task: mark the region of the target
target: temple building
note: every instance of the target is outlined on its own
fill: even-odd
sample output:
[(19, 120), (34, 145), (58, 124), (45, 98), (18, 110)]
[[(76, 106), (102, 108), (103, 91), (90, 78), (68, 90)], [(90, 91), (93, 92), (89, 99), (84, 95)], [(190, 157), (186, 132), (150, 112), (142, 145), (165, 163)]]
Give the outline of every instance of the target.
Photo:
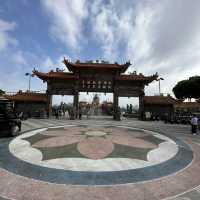
[(193, 113), (200, 113), (200, 102), (198, 100), (195, 102), (187, 102), (177, 101), (177, 102), (174, 106), (175, 112), (180, 113), (186, 112)]
[(4, 95), (5, 98), (13, 102), (14, 104), (14, 108), (15, 112), (19, 114), (19, 113), (23, 112), (24, 116), (29, 117), (41, 117), (41, 118), (45, 117), (47, 112), (46, 110), (47, 100), (47, 95), (44, 93), (29, 92), (31, 91), (24, 92), (20, 91), (13, 95)]
[(174, 98), (172, 96), (168, 95), (166, 96), (145, 96), (144, 99), (144, 112), (146, 113), (150, 113), (151, 118), (152, 117), (155, 117), (160, 119), (164, 119), (168, 118), (169, 119), (173, 119), (177, 114), (180, 115), (188, 113), (189, 114), (193, 114), (197, 113), (200, 114), (200, 102), (198, 102), (198, 100), (195, 102), (184, 102)]
[[(145, 114), (149, 113), (150, 114), (149, 117), (151, 118), (153, 117), (159, 119), (173, 118), (174, 114), (174, 107), (177, 102), (178, 101), (169, 95), (167, 96), (145, 96), (144, 99), (144, 110)], [(148, 118), (147, 116), (146, 118)]]
[(69, 72), (53, 71), (46, 73), (40, 72), (34, 69), (33, 74), (42, 80), (47, 83), (47, 109), (48, 115), (51, 115), (52, 101), (52, 95), (73, 95), (74, 97), (73, 106), (78, 113), (79, 105), (79, 92), (92, 92), (113, 93), (113, 101), (114, 119), (116, 119), (118, 111), (118, 97), (139, 97), (139, 108), (140, 118), (143, 118), (144, 112), (144, 87), (150, 83), (158, 78), (157, 73), (151, 76), (145, 76), (142, 74), (124, 74), (131, 65), (129, 61), (124, 64), (113, 63), (103, 62), (82, 62), (78, 60), (74, 63), (73, 63), (66, 59), (62, 62), (64, 63)]

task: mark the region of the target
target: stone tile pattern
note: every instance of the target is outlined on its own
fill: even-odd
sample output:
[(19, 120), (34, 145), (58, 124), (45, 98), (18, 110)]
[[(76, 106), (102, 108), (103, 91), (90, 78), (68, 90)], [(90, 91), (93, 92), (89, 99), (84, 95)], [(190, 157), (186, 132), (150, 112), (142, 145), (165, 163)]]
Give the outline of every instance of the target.
[[(138, 200), (156, 200), (160, 199), (187, 200), (193, 200), (200, 199), (199, 191), (197, 186), (200, 185), (199, 171), (200, 169), (200, 158), (199, 153), (200, 149), (198, 143), (200, 143), (200, 138), (191, 136), (189, 135), (190, 131), (190, 126), (172, 125), (168, 125), (160, 123), (132, 121), (127, 120), (122, 122), (115, 122), (109, 121), (109, 125), (111, 123), (115, 125), (124, 124), (135, 127), (149, 129), (173, 135), (186, 140), (190, 143), (195, 153), (195, 158), (191, 166), (183, 171), (178, 173), (152, 182), (148, 182), (134, 185), (126, 185), (110, 187), (86, 187), (58, 185), (50, 184), (43, 182), (37, 181), (14, 175), (0, 168), (0, 196), (6, 197), (19, 200), (25, 199), (42, 200), (60, 200), (65, 199), (72, 200), (106, 200), (110, 199), (131, 200), (133, 199)], [(38, 120), (32, 119), (23, 123), (22, 129), (25, 131), (36, 128), (46, 127), (52, 125), (59, 125), (70, 124), (64, 120), (45, 120), (38, 122)], [(89, 123), (101, 124), (106, 124), (108, 121), (90, 120)], [(78, 122), (70, 122), (72, 125)], [(177, 195), (184, 192), (184, 194), (179, 196)], [(81, 121), (77, 123), (88, 123)]]
[(157, 148), (160, 143), (165, 141), (157, 138), (152, 135), (146, 134), (132, 130), (132, 132), (128, 131), (123, 128), (114, 128), (116, 127), (108, 128), (96, 127), (96, 128), (88, 126), (89, 127), (77, 127), (61, 128), (50, 128), (46, 131), (22, 139), (29, 141), (32, 146), (33, 147), (40, 150), (43, 155), (43, 160), (56, 159), (56, 158), (75, 157), (94, 159), (113, 158), (129, 158), (145, 160), (147, 161), (147, 155), (150, 150)]

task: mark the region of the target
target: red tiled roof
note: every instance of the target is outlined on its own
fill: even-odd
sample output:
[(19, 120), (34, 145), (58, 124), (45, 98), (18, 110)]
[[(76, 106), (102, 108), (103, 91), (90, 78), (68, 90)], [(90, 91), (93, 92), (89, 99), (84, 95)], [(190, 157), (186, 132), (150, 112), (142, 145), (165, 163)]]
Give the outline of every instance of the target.
[(175, 106), (178, 107), (186, 107), (184, 108), (193, 107), (200, 107), (200, 102), (177, 102)]
[(177, 100), (170, 96), (145, 96), (144, 99), (144, 103), (147, 104), (162, 105), (172, 105), (176, 103), (177, 101)]
[(35, 70), (34, 72), (33, 70), (33, 74), (35, 75), (44, 81), (47, 81), (49, 79), (58, 79), (71, 80), (79, 78), (71, 73), (63, 72), (53, 72), (53, 71), (46, 73), (39, 72)]
[(3, 101), (8, 101), (8, 99), (3, 96), (0, 96), (0, 100)]
[(17, 94), (13, 95), (4, 95), (4, 97), (10, 100), (15, 101), (21, 101), (36, 102), (47, 102), (47, 95), (43, 93), (44, 94), (40, 93), (24, 92), (18, 92)]
[(113, 64), (109, 63), (84, 63), (80, 62), (72, 63), (65, 59), (63, 61), (64, 65), (65, 64), (69, 71), (74, 71), (76, 69), (96, 69), (100, 70), (103, 69), (118, 70), (122, 73), (124, 73), (131, 64), (129, 63), (131, 62), (126, 62), (125, 64), (111, 63)]
[(158, 76), (157, 74), (156, 74), (152, 76), (145, 76), (141, 74), (137, 75), (133, 74), (135, 75), (132, 74), (130, 75), (120, 75), (120, 76), (116, 78), (116, 80), (120, 80), (124, 81), (122, 80), (127, 81), (127, 80), (134, 81), (143, 81), (149, 83), (155, 80), (157, 80)]

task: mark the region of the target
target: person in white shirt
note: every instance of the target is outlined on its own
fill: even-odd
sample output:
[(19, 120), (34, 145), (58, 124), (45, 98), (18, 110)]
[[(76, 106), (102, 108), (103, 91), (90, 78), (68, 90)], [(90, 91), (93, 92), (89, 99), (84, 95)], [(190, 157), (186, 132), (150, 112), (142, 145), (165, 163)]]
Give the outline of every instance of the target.
[(194, 135), (198, 134), (197, 133), (198, 121), (198, 117), (197, 119), (196, 115), (193, 115), (192, 119), (191, 119), (192, 133)]

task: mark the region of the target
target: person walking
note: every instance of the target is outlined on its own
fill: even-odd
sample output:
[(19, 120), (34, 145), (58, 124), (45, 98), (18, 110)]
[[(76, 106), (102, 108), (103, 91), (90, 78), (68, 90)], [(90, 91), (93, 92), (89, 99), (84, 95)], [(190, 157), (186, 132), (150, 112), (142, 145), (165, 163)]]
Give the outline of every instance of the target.
[(86, 112), (87, 120), (89, 117), (89, 113), (90, 107), (88, 103), (86, 106)]
[(191, 118), (191, 122), (192, 134), (195, 135), (197, 134), (198, 121), (198, 117), (197, 119), (196, 115), (193, 115), (192, 120)]
[(59, 112), (57, 108), (55, 111), (55, 115), (56, 119), (59, 119)]
[(79, 118), (81, 121), (82, 117), (82, 107), (80, 105), (79, 110)]

